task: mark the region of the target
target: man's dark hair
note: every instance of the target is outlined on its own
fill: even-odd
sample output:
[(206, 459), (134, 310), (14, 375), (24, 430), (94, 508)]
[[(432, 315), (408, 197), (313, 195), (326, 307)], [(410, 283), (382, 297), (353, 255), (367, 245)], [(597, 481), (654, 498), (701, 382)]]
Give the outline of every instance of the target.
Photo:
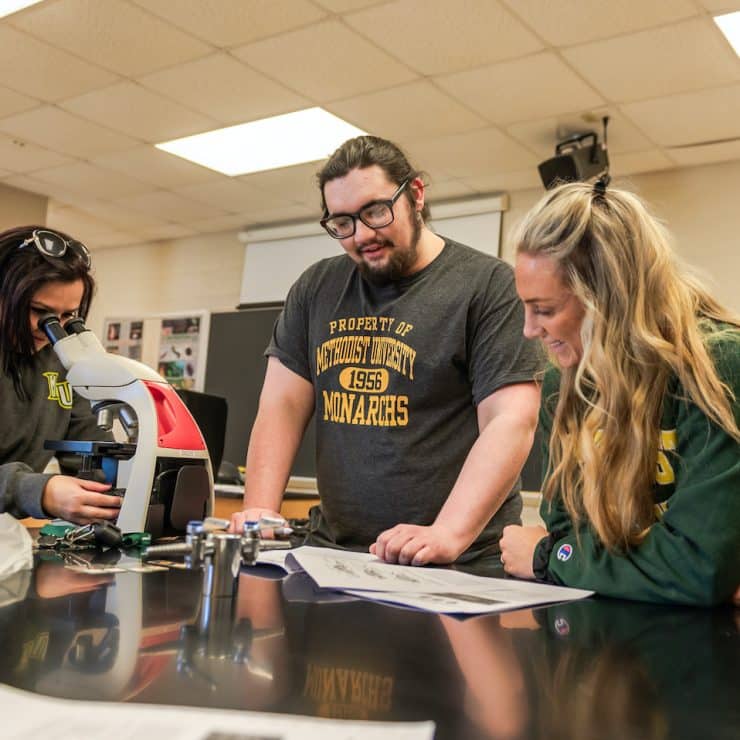
[[(324, 215), (328, 215), (324, 194), (324, 187), (327, 182), (346, 176), (352, 169), (363, 169), (376, 165), (384, 171), (389, 180), (397, 185), (401, 185), (406, 180), (412, 180), (418, 177), (423, 177), (423, 173), (412, 166), (404, 152), (392, 142), (375, 136), (366, 135), (347, 140), (332, 154), (326, 164), (317, 174), (317, 178), (321, 194), (321, 204)], [(425, 222), (430, 218), (430, 210), (426, 202), (420, 214)], [(404, 193), (413, 207), (415, 202), (412, 188), (407, 187)]]
[[(24, 395), (19, 383), (22, 368), (31, 363), (35, 348), (29, 320), (30, 310), (33, 297), (46, 284), (52, 282), (71, 283), (81, 279), (83, 286), (83, 295), (80, 307), (80, 317), (86, 319), (95, 288), (95, 283), (88, 267), (75, 249), (69, 247), (63, 257), (52, 257), (42, 254), (32, 243), (21, 249), (21, 244), (32, 236), (33, 230), (50, 230), (46, 227), (33, 225), (14, 228), (0, 233), (0, 359), (5, 375), (12, 378), (19, 394)], [(61, 231), (53, 230), (69, 242), (75, 241)]]

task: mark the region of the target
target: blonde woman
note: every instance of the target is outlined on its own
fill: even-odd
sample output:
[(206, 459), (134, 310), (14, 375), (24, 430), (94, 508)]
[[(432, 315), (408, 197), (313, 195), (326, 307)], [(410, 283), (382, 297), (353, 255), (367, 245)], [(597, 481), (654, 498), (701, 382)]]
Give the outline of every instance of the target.
[(541, 339), (553, 362), (544, 375), (540, 421), (546, 443), (546, 469), (541, 513), (548, 528), (508, 526), (501, 541), (502, 561), (507, 574), (596, 590), (600, 594), (648, 601), (711, 605), (740, 595), (740, 319), (718, 303), (680, 267), (670, 248), (668, 233), (634, 194), (610, 188), (602, 181), (566, 184), (548, 192), (526, 217), (517, 234), (516, 284), (526, 312), (524, 335)]

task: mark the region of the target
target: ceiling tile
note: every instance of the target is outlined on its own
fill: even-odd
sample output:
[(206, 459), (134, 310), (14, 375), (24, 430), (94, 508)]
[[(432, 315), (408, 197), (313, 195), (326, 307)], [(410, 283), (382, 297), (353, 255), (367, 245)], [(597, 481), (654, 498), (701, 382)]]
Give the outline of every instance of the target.
[(141, 84), (185, 105), (192, 110), (200, 111), (223, 124), (234, 124), (262, 118), (311, 106), (309, 101), (259, 73), (225, 53), (219, 53), (140, 78)]
[(26, 34), (6, 26), (0, 26), (0, 83), (19, 92), (42, 100), (51, 102), (101, 87), (114, 81), (116, 76), (105, 70), (83, 61), (72, 55), (41, 42)]
[(244, 211), (245, 226), (250, 226), (275, 224), (293, 221), (303, 221), (316, 218), (319, 209), (312, 209), (304, 205), (296, 204), (292, 204), (274, 208), (261, 208), (249, 209)]
[[(319, 104), (371, 133), (397, 140), (429, 175), (429, 202), (506, 190), (541, 189), (536, 164), (554, 153), (555, 142), (573, 132), (593, 129), (601, 136), (601, 114), (610, 114), (609, 147), (612, 171), (619, 181), (640, 172), (740, 159), (740, 116), (740, 64), (709, 18), (709, 12), (739, 10), (740, 0), (561, 0), (306, 0), (51, 0), (0, 21), (0, 176), (4, 184), (41, 195), (95, 237), (94, 245), (139, 243), (318, 217), (319, 194), (314, 175), (326, 160), (231, 178), (158, 150), (146, 143)], [(729, 141), (684, 148), (677, 145), (724, 139)]]
[(319, 20), (326, 15), (308, 0), (177, 0), (132, 0), (136, 4), (169, 21), (176, 26), (219, 47), (230, 47), (281, 33)]
[(590, 109), (603, 105), (605, 101), (553, 53), (545, 52), (517, 60), (437, 78), (437, 83), (455, 97), (492, 122), (500, 124), (506, 124), (570, 112)]
[(528, 26), (551, 44), (566, 46), (644, 29), (686, 18), (697, 14), (697, 9), (692, 0), (661, 0), (657, 2), (646, 2), (642, 0), (599, 0), (556, 2), (549, 0), (503, 0)]
[(320, 102), (335, 100), (375, 90), (384, 89), (413, 79), (417, 76), (410, 70), (338, 21), (330, 20), (232, 50), (235, 55), (266, 75), (281, 82), (292, 90), (300, 91), (313, 100)]
[(731, 138), (740, 136), (740, 84), (726, 87), (653, 99), (619, 106), (622, 112), (638, 125), (653, 141), (664, 148), (673, 145), (683, 145)]
[(315, 212), (305, 206), (297, 204), (292, 204), (275, 208), (258, 208), (240, 213), (221, 217), (188, 221), (187, 226), (200, 233), (212, 233), (224, 231), (232, 231), (237, 232), (243, 229), (260, 225), (274, 224), (309, 220), (317, 217)]
[[(409, 159), (413, 167), (418, 168), (422, 173), (424, 180), (429, 184), (442, 183), (457, 180), (462, 181), (462, 178), (453, 177), (449, 172), (444, 170), (437, 161), (431, 161), (428, 156), (422, 161), (417, 161), (417, 154), (407, 142), (401, 142), (401, 146)], [(426, 145), (429, 142), (422, 142)]]
[(11, 24), (57, 47), (68, 50), (77, 56), (122, 75), (131, 76), (143, 74), (207, 54), (210, 50), (209, 46), (145, 11), (121, 0), (61, 0), (54, 3), (43, 3), (10, 20)]
[(506, 8), (494, 0), (398, 0), (352, 14), (344, 18), (349, 25), (416, 71), (426, 75), (438, 75), (479, 66), (531, 53), (542, 48), (543, 44)]
[(39, 104), (39, 101), (26, 95), (23, 95), (8, 88), (0, 86), (0, 118), (33, 108)]
[(63, 205), (55, 201), (50, 201), (47, 210), (47, 217), (46, 224), (51, 227), (62, 231), (82, 241), (93, 250), (96, 245), (96, 239), (112, 231), (111, 224), (98, 218), (90, 212), (73, 207)]
[(258, 208), (265, 208), (278, 207), (283, 201), (277, 195), (244, 182), (224, 177), (216, 182), (188, 186), (174, 190), (178, 195), (218, 207), (225, 211), (236, 212), (247, 211)]
[(248, 183), (250, 186), (262, 189), (270, 193), (281, 202), (299, 202), (313, 206), (318, 214), (320, 199), (316, 175), (326, 160), (320, 161), (241, 176), (237, 180)]
[(188, 228), (199, 233), (211, 233), (225, 231), (232, 231), (236, 232), (242, 229), (245, 224), (245, 217), (241, 214), (228, 214), (230, 215), (208, 219), (199, 220), (188, 223)]
[(740, 60), (729, 48), (712, 22), (706, 18), (686, 21), (669, 27), (651, 30), (576, 47), (563, 51), (564, 58), (593, 84), (596, 89), (608, 99), (616, 101), (630, 101), (723, 84), (740, 80)]
[(219, 179), (222, 175), (210, 169), (195, 164), (149, 145), (144, 145), (133, 149), (101, 155), (92, 159), (94, 163), (125, 174), (142, 181), (151, 183), (161, 188), (165, 189)]
[(46, 195), (44, 189), (47, 184), (40, 181), (35, 180), (29, 175), (11, 173), (9, 176), (5, 176), (3, 184), (11, 186), (14, 188), (41, 195)]
[(652, 142), (630, 121), (615, 109), (609, 108), (598, 108), (583, 114), (565, 114), (555, 117), (515, 124), (506, 128), (507, 133), (543, 159), (554, 156), (556, 144), (575, 134), (593, 131), (597, 134), (599, 142), (603, 141), (603, 133), (602, 116), (609, 115), (607, 135), (608, 149), (612, 153), (643, 150), (652, 146)]
[(108, 152), (133, 148), (137, 142), (125, 136), (82, 119), (58, 108), (50, 106), (42, 106), (29, 111), (0, 120), (0, 131), (61, 153), (84, 158)]
[(715, 14), (726, 13), (740, 10), (740, 0), (699, 0), (700, 4), (708, 10)]
[(114, 200), (115, 203), (127, 208), (131, 208), (167, 221), (186, 223), (191, 220), (210, 218), (226, 215), (224, 210), (207, 204), (183, 197), (171, 192), (157, 191), (149, 194), (131, 196)]
[(416, 135), (420, 137), (459, 132), (486, 126), (487, 122), (427, 81), (420, 81), (325, 105), (326, 109), (353, 124), (370, 133), (392, 139), (408, 137)]
[(615, 156), (610, 159), (610, 173), (616, 178), (628, 175), (661, 170), (672, 168), (676, 165), (663, 152), (653, 149), (651, 150), (636, 152), (624, 152)]
[(424, 171), (438, 170), (449, 174), (452, 178), (461, 179), (497, 172), (515, 171), (530, 166), (536, 168), (537, 158), (514, 140), (492, 127), (466, 133), (403, 142), (406, 150), (416, 164)]
[(167, 220), (157, 216), (149, 215), (133, 209), (109, 202), (91, 199), (85, 204), (80, 204), (79, 209), (87, 211), (95, 215), (99, 219), (108, 223), (120, 230), (130, 230), (142, 233), (147, 230), (154, 229), (167, 225)]
[(740, 140), (716, 144), (712, 144), (703, 146), (682, 148), (673, 148), (666, 150), (669, 157), (681, 166), (689, 166), (740, 159)]
[(144, 241), (158, 241), (168, 239), (176, 239), (188, 237), (194, 234), (195, 230), (181, 224), (168, 223), (157, 226), (137, 228), (137, 233), (141, 235)]
[(388, 0), (313, 0), (316, 4), (332, 12), (339, 13), (349, 12), (384, 3)]
[(95, 251), (98, 247), (147, 242), (163, 239), (171, 239), (189, 236), (193, 231), (178, 224), (171, 224), (140, 212), (102, 201), (91, 199), (74, 208), (51, 199), (49, 203), (47, 222), (80, 238), (93, 250), (93, 264), (95, 260)]
[(460, 180), (450, 179), (448, 180), (433, 180), (427, 183), (425, 190), (425, 198), (431, 208), (433, 213), (434, 204), (457, 198), (474, 195), (475, 193), (474, 189)]
[(133, 82), (121, 82), (106, 88), (62, 102), (62, 107), (87, 119), (129, 135), (152, 143), (156, 143), (197, 133), (219, 127), (219, 123), (213, 119), (190, 110)]
[(0, 162), (4, 168), (17, 173), (29, 173), (39, 169), (56, 166), (70, 162), (69, 158), (17, 138), (0, 135)]
[(538, 188), (542, 188), (542, 183), (536, 166), (521, 170), (502, 173), (491, 173), (475, 177), (465, 178), (464, 182), (479, 193), (488, 193)]
[(32, 175), (19, 174), (6, 178), (5, 183), (17, 188), (49, 197), (54, 199), (66, 205), (83, 206), (90, 202), (90, 197), (68, 188), (64, 186), (40, 180)]
[(111, 199), (128, 195), (151, 192), (155, 187), (150, 184), (139, 181), (122, 174), (84, 162), (77, 162), (35, 172), (34, 177), (45, 182), (48, 182), (91, 197), (106, 199)]
[(140, 234), (136, 232), (109, 231), (98, 237), (96, 243), (96, 248), (101, 248), (138, 245), (142, 242), (142, 238)]

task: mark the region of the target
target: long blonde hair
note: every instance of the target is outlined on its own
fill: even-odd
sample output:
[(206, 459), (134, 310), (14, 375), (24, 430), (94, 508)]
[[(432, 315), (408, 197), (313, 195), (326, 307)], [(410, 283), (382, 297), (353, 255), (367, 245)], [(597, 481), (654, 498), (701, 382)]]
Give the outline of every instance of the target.
[(517, 253), (544, 254), (556, 261), (563, 280), (586, 309), (580, 333), (584, 352), (577, 366), (563, 369), (550, 442), (550, 462), (542, 495), (550, 502), (559, 490), (567, 510), (576, 523), (586, 517), (607, 548), (623, 550), (640, 542), (654, 520), (652, 489), (655, 481), (661, 411), (669, 379), (676, 376), (687, 396), (712, 420), (740, 442), (740, 433), (732, 408), (734, 393), (719, 378), (706, 344), (715, 320), (739, 327), (740, 318), (722, 307), (675, 258), (666, 229), (648, 211), (644, 203), (635, 195), (619, 189), (596, 190), (589, 183), (570, 183), (553, 189), (527, 214), (516, 235)]

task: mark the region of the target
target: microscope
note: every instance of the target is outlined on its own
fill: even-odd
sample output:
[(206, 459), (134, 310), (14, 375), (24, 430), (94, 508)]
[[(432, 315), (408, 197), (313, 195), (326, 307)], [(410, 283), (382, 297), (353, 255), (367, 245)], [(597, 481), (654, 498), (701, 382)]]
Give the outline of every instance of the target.
[(129, 438), (129, 442), (72, 441), (46, 441), (45, 448), (65, 453), (82, 455), (80, 477), (91, 477), (96, 468), (101, 470), (123, 500), (116, 525), (124, 532), (149, 532), (154, 538), (185, 533), (187, 522), (212, 515), (214, 502), (213, 477), (209, 455), (202, 434), (187, 408), (174, 389), (151, 368), (132, 359), (108, 353), (93, 332), (86, 328), (81, 318), (73, 318), (63, 326), (55, 315), (46, 315), (39, 320), (39, 327), (44, 331), (67, 372), (67, 379), (74, 391), (92, 402), (93, 411), (106, 418), (110, 426), (112, 415), (116, 415)]

